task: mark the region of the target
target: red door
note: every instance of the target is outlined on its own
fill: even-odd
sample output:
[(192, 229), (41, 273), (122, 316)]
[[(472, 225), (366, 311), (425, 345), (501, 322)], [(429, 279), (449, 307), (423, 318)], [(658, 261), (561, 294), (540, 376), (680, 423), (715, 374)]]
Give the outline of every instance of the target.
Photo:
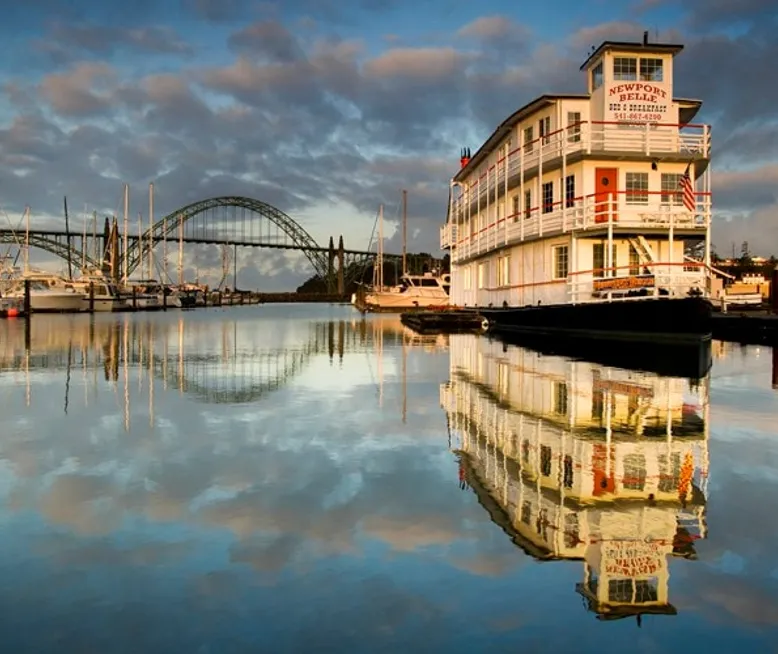
[(617, 221), (618, 181), (618, 169), (614, 168), (595, 168), (595, 222), (600, 223), (607, 222), (610, 214), (612, 211), (613, 221)]
[[(595, 497), (607, 494), (613, 493), (615, 486), (614, 472), (615, 466), (615, 460), (614, 453), (610, 451), (610, 457), (608, 455), (608, 449), (604, 444), (598, 443), (594, 445), (592, 461), (593, 475), (593, 494)], [(605, 473), (609, 466), (610, 474)], [(610, 458), (610, 463), (606, 459)]]

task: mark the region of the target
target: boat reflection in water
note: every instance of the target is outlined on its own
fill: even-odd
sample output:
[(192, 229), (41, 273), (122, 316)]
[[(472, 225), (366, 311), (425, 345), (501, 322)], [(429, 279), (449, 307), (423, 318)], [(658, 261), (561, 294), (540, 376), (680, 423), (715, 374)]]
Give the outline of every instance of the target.
[[(24, 388), (25, 405), (40, 410), (50, 398), (52, 380), (63, 381), (64, 413), (82, 411), (88, 415), (88, 406), (97, 399), (100, 389), (106, 385), (116, 393), (123, 410), (125, 432), (131, 429), (130, 413), (142, 402), (147, 405), (150, 424), (155, 425), (155, 394), (176, 391), (203, 404), (251, 404), (276, 392), (304, 370), (318, 354), (339, 352), (341, 359), (345, 350), (353, 349), (356, 338), (346, 330), (344, 321), (302, 323), (284, 330), (258, 330), (256, 321), (227, 319), (219, 321), (169, 314), (150, 318), (144, 315), (122, 314), (74, 315), (55, 315), (31, 321), (27, 334), (24, 322), (0, 321), (0, 380), (13, 388)], [(36, 386), (45, 399), (36, 403), (34, 390)], [(71, 390), (78, 386), (79, 397)]]
[(441, 402), (447, 414), (452, 434), (452, 447), (460, 456), (460, 485), (471, 488), (492, 518), (520, 548), (538, 560), (574, 559), (583, 561), (583, 579), (576, 587), (591, 611), (604, 620), (649, 614), (676, 614), (669, 598), (669, 557), (696, 558), (695, 541), (706, 536), (705, 514), (708, 461), (708, 376), (696, 381), (616, 368), (537, 352), (470, 335), (455, 335), (450, 338), (451, 380), (441, 387)]

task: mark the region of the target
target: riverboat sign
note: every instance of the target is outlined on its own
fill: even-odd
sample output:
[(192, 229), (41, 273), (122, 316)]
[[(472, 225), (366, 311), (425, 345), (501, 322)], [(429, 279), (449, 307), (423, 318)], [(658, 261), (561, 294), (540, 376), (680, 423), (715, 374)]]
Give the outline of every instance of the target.
[(621, 81), (609, 84), (606, 88), (605, 115), (604, 121), (609, 122), (638, 123), (672, 123), (670, 108), (672, 101), (672, 97), (667, 86), (653, 82), (625, 82)]
[(605, 541), (602, 548), (602, 558), (605, 564), (604, 568), (605, 574), (626, 578), (637, 578), (655, 575), (663, 566), (664, 553), (657, 543), (649, 541)]
[(594, 292), (631, 290), (645, 288), (653, 288), (655, 284), (655, 279), (653, 275), (645, 275), (641, 276), (616, 277), (599, 279), (594, 280), (593, 288)]

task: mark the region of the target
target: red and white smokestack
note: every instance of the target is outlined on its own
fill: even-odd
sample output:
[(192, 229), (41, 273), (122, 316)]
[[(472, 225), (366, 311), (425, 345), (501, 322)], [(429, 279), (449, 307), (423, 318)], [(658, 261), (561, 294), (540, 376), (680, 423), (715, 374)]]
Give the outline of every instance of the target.
[(460, 167), (463, 168), (468, 164), (471, 158), (470, 153), (470, 148), (462, 148), (460, 155)]

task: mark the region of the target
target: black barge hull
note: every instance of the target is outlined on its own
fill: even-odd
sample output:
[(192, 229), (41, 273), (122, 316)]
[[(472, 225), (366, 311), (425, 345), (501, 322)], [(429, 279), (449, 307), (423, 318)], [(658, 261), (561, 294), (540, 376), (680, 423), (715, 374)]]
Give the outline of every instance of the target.
[(569, 338), (603, 341), (666, 343), (697, 343), (704, 340), (710, 340), (712, 332), (712, 308), (710, 302), (702, 298), (664, 298), (581, 304), (496, 308), (479, 308), (479, 313), (489, 320), (489, 331), (498, 334), (532, 334), (550, 336), (557, 334)]

